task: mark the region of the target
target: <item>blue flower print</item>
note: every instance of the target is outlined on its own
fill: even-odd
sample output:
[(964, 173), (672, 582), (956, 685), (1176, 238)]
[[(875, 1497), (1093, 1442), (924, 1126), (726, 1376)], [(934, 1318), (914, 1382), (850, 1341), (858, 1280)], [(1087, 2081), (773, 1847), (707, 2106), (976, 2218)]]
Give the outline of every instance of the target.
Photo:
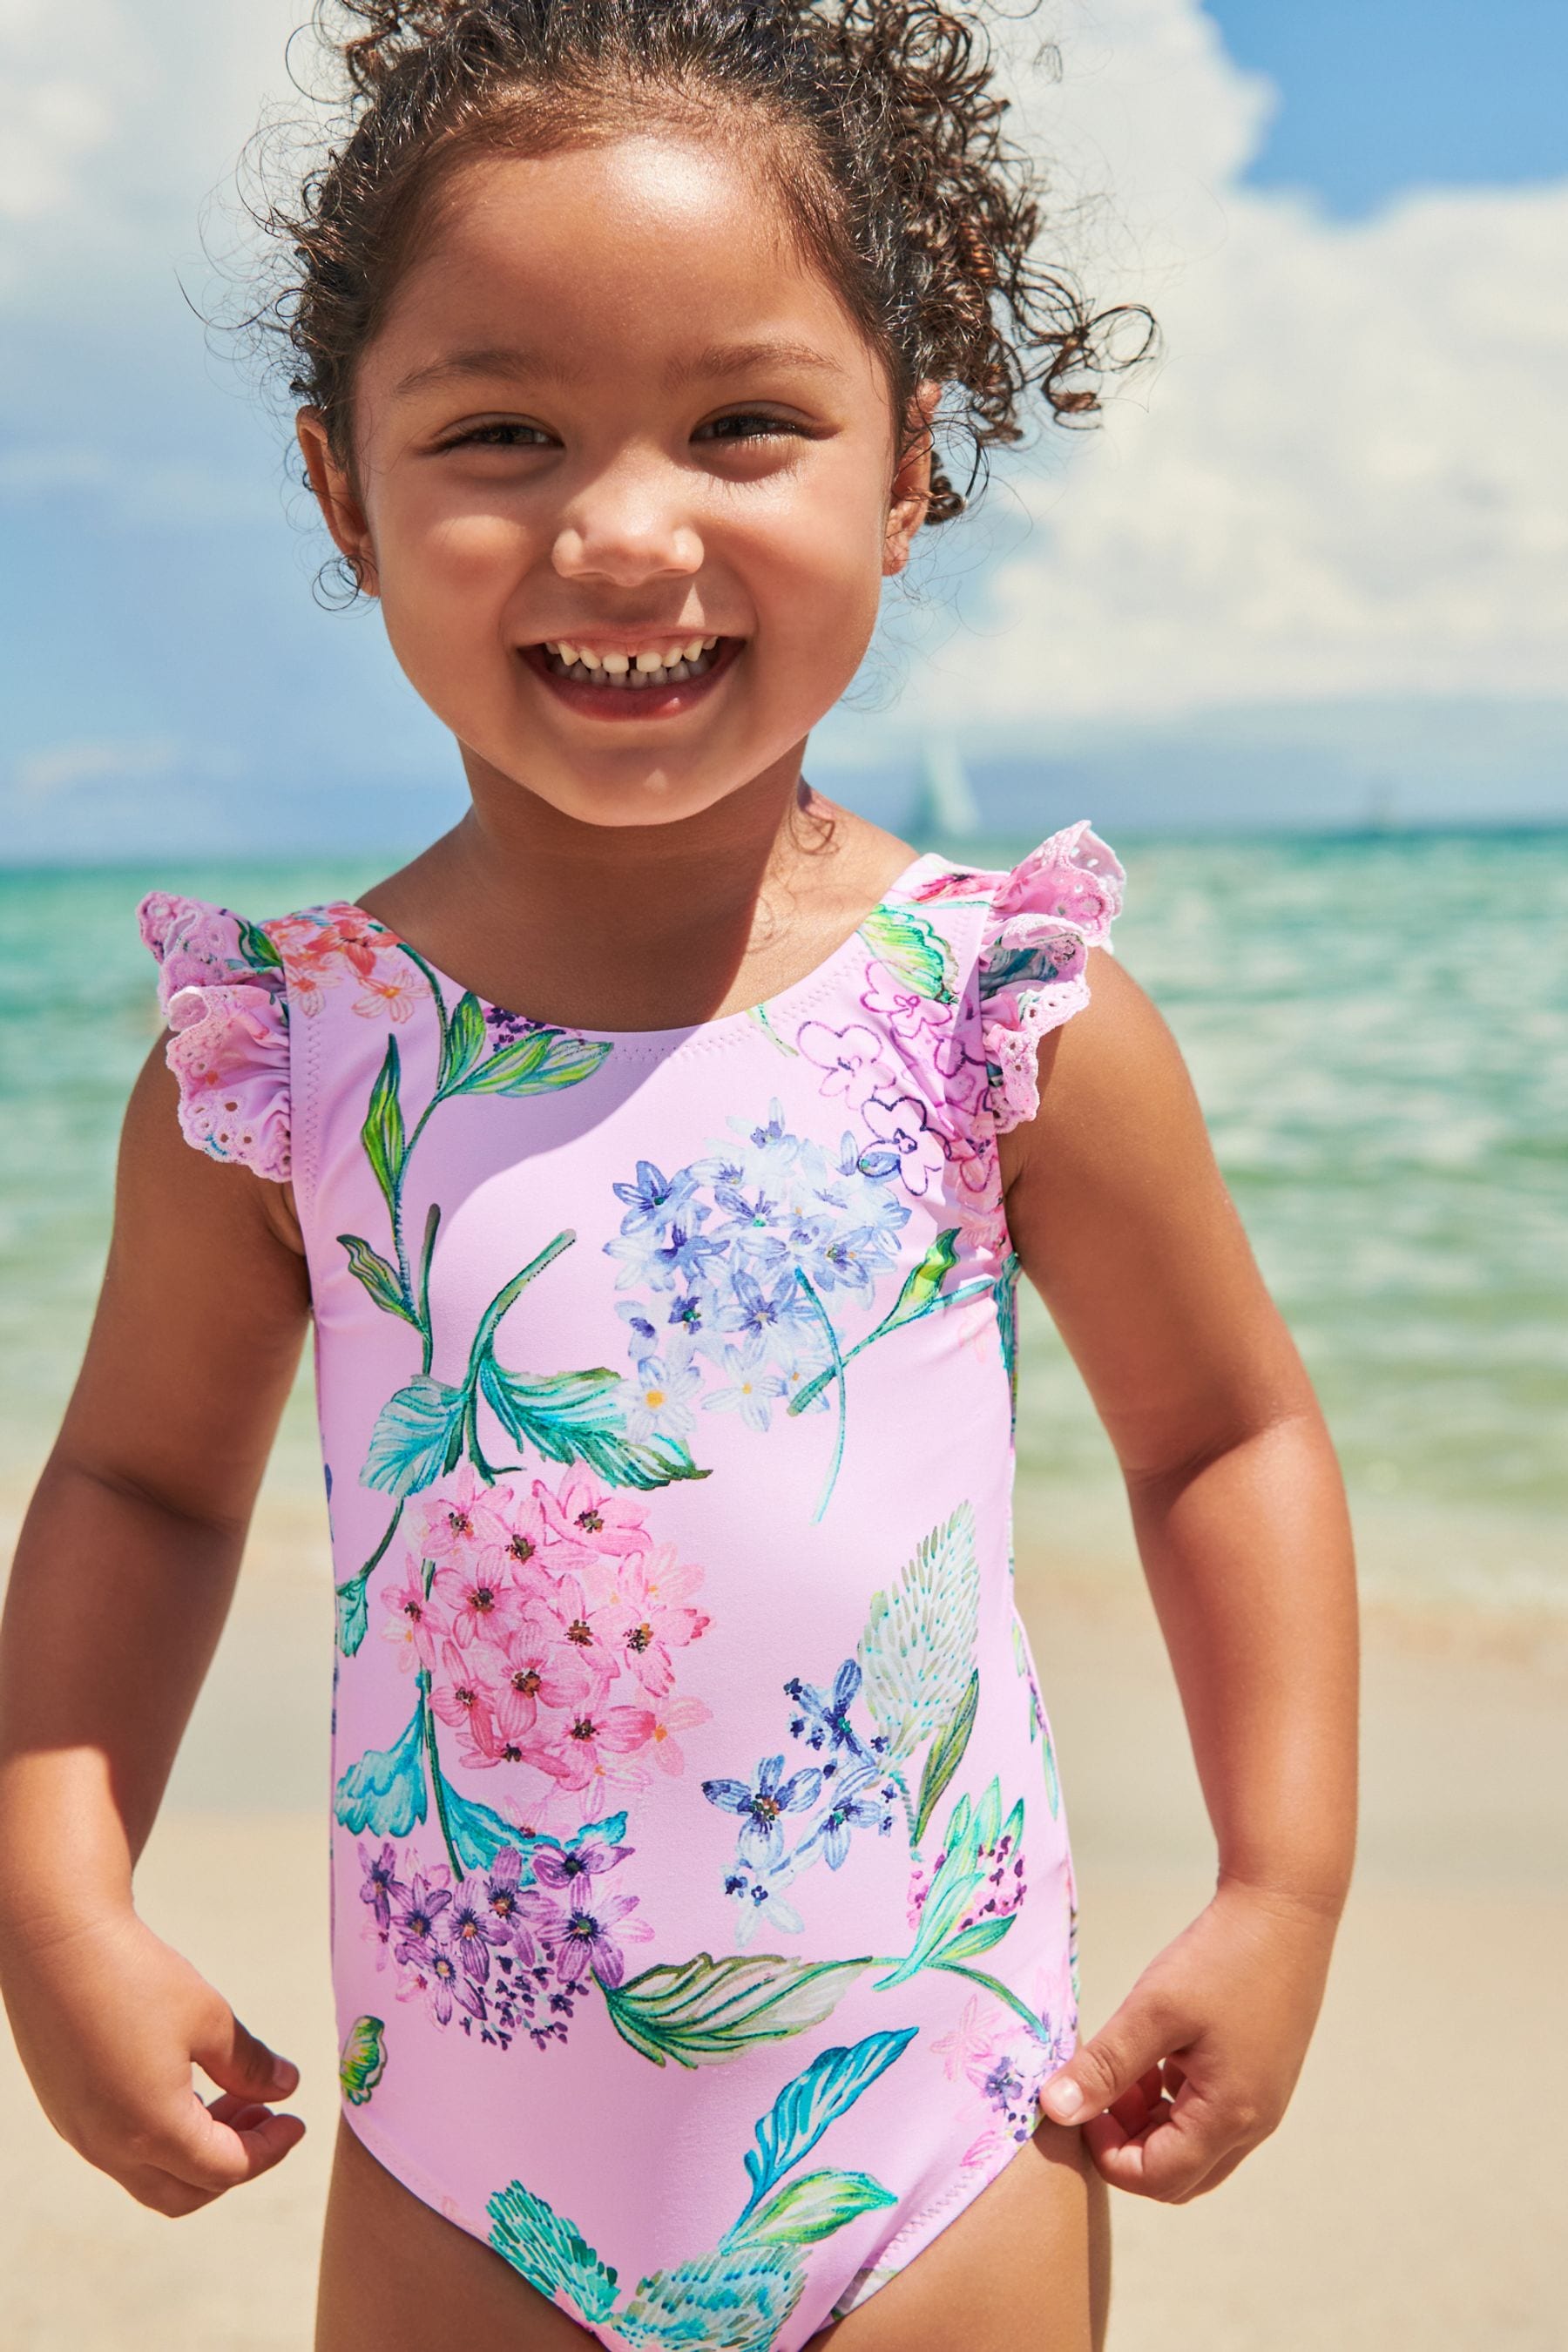
[(819, 1769), (805, 1767), (784, 1781), (784, 1758), (781, 1753), (762, 1760), (753, 1784), (728, 1779), (707, 1780), (701, 1784), (707, 1801), (742, 1818), (738, 1844), (740, 1858), (759, 1870), (781, 1861), (784, 1853), (784, 1839), (781, 1817), (809, 1809), (816, 1801), (823, 1779)]
[[(843, 1748), (858, 1759), (871, 1763), (874, 1759), (849, 1719), (849, 1710), (861, 1687), (862, 1669), (854, 1658), (847, 1659), (838, 1670), (830, 1694), (823, 1692), (796, 1675), (784, 1685), (785, 1695), (795, 1702), (797, 1711), (789, 1727), (794, 1737), (805, 1737), (807, 1747), (820, 1751), (826, 1743), (834, 1752)], [(879, 1748), (886, 1743), (879, 1739), (871, 1744)]]
[(798, 1286), (786, 1276), (768, 1291), (753, 1276), (737, 1267), (731, 1278), (730, 1300), (719, 1308), (720, 1328), (764, 1344), (783, 1330), (805, 1319)]
[(679, 1171), (673, 1178), (668, 1178), (649, 1160), (638, 1160), (635, 1183), (614, 1182), (613, 1190), (617, 1198), (629, 1205), (620, 1225), (623, 1234), (633, 1234), (677, 1215), (695, 1191), (695, 1180), (689, 1168)]
[(765, 1370), (763, 1353), (753, 1347), (742, 1351), (731, 1347), (723, 1349), (722, 1367), (728, 1384), (710, 1392), (704, 1400), (705, 1410), (737, 1411), (751, 1428), (765, 1433), (770, 1424), (773, 1403), (788, 1393), (788, 1382), (777, 1374)]
[(848, 1856), (852, 1829), (873, 1829), (881, 1836), (891, 1831), (898, 1790), (875, 1769), (862, 1767), (831, 1785), (831, 1802), (796, 1849), (793, 1859), (796, 1868), (808, 1866), (819, 1853), (830, 1869), (837, 1871)]
[(631, 1335), (627, 1349), (635, 1364), (641, 1365), (658, 1353), (659, 1341), (658, 1328), (649, 1318), (640, 1301), (624, 1300), (617, 1303), (616, 1313), (627, 1325)]

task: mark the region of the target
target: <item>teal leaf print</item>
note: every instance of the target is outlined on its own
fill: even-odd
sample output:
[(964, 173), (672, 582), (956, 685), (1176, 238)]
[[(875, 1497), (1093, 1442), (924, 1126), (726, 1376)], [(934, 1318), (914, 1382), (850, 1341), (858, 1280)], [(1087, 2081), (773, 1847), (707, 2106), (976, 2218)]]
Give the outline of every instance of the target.
[(445, 1033), (437, 1081), (437, 1093), (443, 1095), (458, 1090), (484, 1055), (489, 1037), (479, 1000), (472, 992), (464, 992), (451, 1012)]
[(739, 2239), (746, 2244), (804, 2244), (821, 2241), (867, 2211), (896, 2205), (897, 2196), (867, 2174), (855, 2171), (825, 2170), (807, 2175), (785, 2186), (773, 2200), (746, 2221)]
[(395, 1218), (406, 1146), (405, 1126), (400, 1099), (400, 1060), (396, 1038), (389, 1035), (384, 1060), (374, 1086), (362, 1134), (362, 1142), (382, 1192)]
[(491, 2222), (489, 2242), (537, 2291), (550, 2300), (565, 2295), (590, 2326), (608, 2318), (616, 2299), (616, 2274), (588, 2244), (578, 2229), (516, 2179), (488, 2200), (487, 2211)]
[(345, 1655), (355, 1655), (368, 1631), (367, 1574), (363, 1571), (334, 1589), (335, 1639), (338, 1649)]
[(527, 1842), (518, 1829), (483, 1803), (462, 1795), (442, 1774), (439, 1797), (442, 1823), (451, 1848), (465, 1872), (491, 1868), (501, 1847), (525, 1848)]
[(875, 958), (892, 974), (926, 1000), (945, 1003), (953, 1000), (953, 965), (951, 947), (929, 920), (905, 906), (884, 906), (873, 910), (859, 928)]
[(647, 1489), (710, 1474), (696, 1466), (684, 1443), (664, 1434), (636, 1442), (626, 1436), (619, 1401), (625, 1386), (620, 1376), (605, 1367), (532, 1377), (510, 1372), (487, 1351), (479, 1362), (479, 1391), (514, 1443), (531, 1446), (554, 1463), (583, 1462), (612, 1486)]
[(744, 2160), (752, 2190), (731, 2238), (739, 2234), (751, 2212), (789, 2169), (808, 2154), (832, 2123), (850, 2107), (875, 2079), (900, 2057), (919, 2029), (913, 2027), (873, 2034), (854, 2045), (826, 2049), (780, 2093), (770, 2113), (754, 2126), (758, 2148), (747, 2151)]
[(967, 1748), (977, 1711), (980, 1680), (978, 1667), (972, 1672), (954, 1713), (928, 1752), (922, 1774), (916, 1808), (912, 1841), (918, 1846), (938, 1802), (952, 1779)]
[(669, 2058), (687, 2067), (724, 2063), (754, 2043), (785, 2039), (824, 2022), (850, 1983), (872, 1964), (870, 1958), (819, 1963), (787, 1959), (779, 1955), (735, 1956), (717, 1962), (705, 1951), (682, 1964), (655, 1966), (618, 1987), (601, 1986), (612, 2023), (630, 2046), (662, 2066)]
[(405, 1497), (425, 1487), (454, 1466), (461, 1452), (468, 1391), (423, 1374), (395, 1393), (377, 1417), (360, 1478), (363, 1485)]
[(942, 1726), (951, 1724), (963, 1696), (977, 1637), (979, 1585), (973, 1507), (967, 1501), (921, 1542), (893, 1591), (876, 1592), (858, 1651), (868, 1704), (888, 1741), (886, 1759), (894, 1765), (910, 1758)]
[(904, 1282), (893, 1307), (879, 1327), (879, 1332), (888, 1332), (919, 1318), (929, 1310), (941, 1290), (942, 1282), (956, 1262), (958, 1228), (942, 1230)]
[(451, 1094), (521, 1096), (572, 1087), (591, 1076), (613, 1050), (611, 1041), (588, 1039), (560, 1031), (541, 1028), (501, 1048), (469, 1070), (465, 1077), (448, 1090)]
[(371, 2015), (362, 2015), (354, 2021), (343, 2043), (340, 2058), (339, 2075), (344, 2095), (351, 2105), (361, 2105), (368, 2103), (385, 2069), (384, 2021)]
[(377, 1307), (421, 1328), (419, 1319), (404, 1297), (400, 1277), (396, 1270), (362, 1237), (345, 1234), (336, 1237), (348, 1255), (350, 1273), (361, 1283)]
[(410, 1722), (392, 1748), (383, 1751), (369, 1749), (338, 1779), (333, 1807), (337, 1821), (353, 1832), (395, 1838), (407, 1837), (426, 1818), (428, 1798), (423, 1759), (425, 1698), (422, 1689)]
[(715, 2253), (643, 2278), (613, 2324), (627, 2343), (639, 2347), (659, 2347), (659, 2352), (768, 2352), (796, 2305), (805, 2280), (798, 2262), (783, 2250), (759, 2247)]

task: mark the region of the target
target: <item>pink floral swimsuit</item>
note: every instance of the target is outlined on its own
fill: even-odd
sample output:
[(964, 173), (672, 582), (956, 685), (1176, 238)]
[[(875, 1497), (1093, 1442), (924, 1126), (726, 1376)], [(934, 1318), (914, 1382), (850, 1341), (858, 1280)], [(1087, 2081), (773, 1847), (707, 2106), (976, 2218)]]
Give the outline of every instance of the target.
[(1074, 2045), (1073, 1879), (1049, 1734), (1011, 1586), (1015, 1282), (994, 1138), (1037, 1108), (1036, 1044), (1087, 1002), (1086, 961), (1120, 904), (1121, 868), (1081, 823), (1001, 874), (922, 856), (824, 965), (762, 1006), (680, 1030), (579, 1034), (483, 1003), (359, 908), (334, 901), (258, 925), (210, 904), (154, 893), (142, 905), (191, 1143), (293, 1186), (309, 1261), (337, 1600), (332, 1864), (334, 1967), (347, 2117), (376, 2158), (421, 2199), (490, 2244), (604, 2346), (791, 2352), (900, 2271), (999, 2173), (1034, 2129), (1037, 2091)]

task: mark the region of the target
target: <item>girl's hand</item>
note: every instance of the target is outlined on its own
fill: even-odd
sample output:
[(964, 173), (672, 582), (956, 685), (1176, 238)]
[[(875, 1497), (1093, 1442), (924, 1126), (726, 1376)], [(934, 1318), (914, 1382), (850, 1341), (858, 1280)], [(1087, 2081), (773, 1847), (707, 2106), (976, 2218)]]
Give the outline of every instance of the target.
[(1321, 2002), (1338, 1908), (1226, 1882), (1198, 1918), (1153, 1960), (1105, 2027), (1046, 2085), (1040, 2103), (1051, 2120), (1083, 2124), (1083, 2137), (1100, 2175), (1114, 2187), (1170, 2203), (1182, 2203), (1217, 2186), (1278, 2126), (1294, 2086)]
[[(173, 2218), (189, 2213), (277, 2165), (304, 2134), (300, 2117), (272, 2113), (267, 2102), (288, 2096), (299, 2083), (298, 2068), (253, 2037), (198, 1973), (127, 1908), (89, 1927), (6, 1939), (5, 1993), (19, 2053), (50, 2123), (70, 2146), (152, 2209)], [(193, 2061), (220, 2087), (221, 2095), (205, 2105), (190, 2079)]]

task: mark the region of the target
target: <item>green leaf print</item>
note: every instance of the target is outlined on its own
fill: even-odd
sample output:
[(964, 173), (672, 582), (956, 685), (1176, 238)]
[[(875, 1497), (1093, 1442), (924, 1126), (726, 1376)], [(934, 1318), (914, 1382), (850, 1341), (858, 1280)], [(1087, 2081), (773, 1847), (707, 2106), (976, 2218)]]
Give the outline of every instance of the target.
[(608, 2318), (616, 2300), (616, 2274), (586, 2242), (579, 2230), (516, 2179), (489, 2199), (487, 2209), (491, 2223), (489, 2242), (540, 2294), (552, 2300), (564, 2294), (589, 2326)]
[(400, 1098), (400, 1060), (396, 1038), (388, 1036), (385, 1057), (372, 1090), (367, 1114), (361, 1132), (363, 1148), (390, 1211), (396, 1216), (405, 1151), (405, 1133)]
[(971, 1674), (978, 1624), (979, 1576), (973, 1507), (967, 1501), (920, 1544), (895, 1589), (875, 1592), (858, 1651), (867, 1701), (888, 1742), (885, 1753), (889, 1764), (901, 1763), (917, 1752), (944, 1725), (951, 1727)]
[(348, 1254), (350, 1273), (361, 1283), (378, 1307), (420, 1328), (419, 1319), (404, 1297), (399, 1274), (365, 1240), (354, 1234), (341, 1234), (336, 1238)]
[(340, 2083), (350, 2105), (360, 2105), (367, 2104), (385, 2071), (384, 2021), (371, 2015), (361, 2015), (351, 2027), (342, 2049), (339, 2068)]
[(880, 906), (860, 926), (861, 934), (876, 957), (893, 975), (927, 1000), (945, 1003), (952, 1002), (954, 970), (951, 947), (927, 919), (904, 906)]
[(978, 1921), (950, 1939), (942, 1948), (941, 1964), (947, 1967), (953, 1962), (979, 1957), (1000, 1941), (1013, 1928), (1017, 1914), (1013, 1913)]
[(919, 2028), (874, 2033), (851, 2047), (840, 2046), (826, 2050), (779, 2094), (769, 2115), (755, 2125), (757, 2149), (746, 2151), (744, 2162), (752, 2187), (746, 2207), (726, 2242), (740, 2233), (752, 2210), (786, 2172), (808, 2154), (834, 2121), (851, 2107), (873, 2081), (900, 2058)]
[(619, 1402), (624, 1387), (622, 1377), (604, 1367), (531, 1377), (510, 1372), (487, 1351), (478, 1369), (479, 1391), (510, 1437), (521, 1445), (531, 1445), (547, 1459), (561, 1465), (581, 1460), (612, 1486), (647, 1489), (710, 1474), (696, 1465), (683, 1443), (665, 1435), (637, 1442), (625, 1435)]
[(361, 1484), (404, 1498), (426, 1486), (454, 1467), (461, 1453), (468, 1391), (423, 1374), (394, 1394), (378, 1416), (360, 1475)]
[(687, 2067), (724, 2063), (754, 2043), (785, 2039), (824, 2022), (848, 1985), (873, 1963), (869, 1958), (818, 1963), (787, 1959), (778, 1955), (734, 1956), (717, 1962), (705, 1951), (684, 1964), (655, 1966), (617, 1987), (600, 1985), (612, 2022), (630, 2046), (662, 2066), (669, 2058)]
[(942, 1285), (956, 1261), (958, 1228), (942, 1230), (904, 1282), (893, 1307), (878, 1328), (884, 1332), (899, 1328), (926, 1313), (941, 1290)]
[(820, 2241), (867, 2211), (897, 2204), (897, 2196), (867, 2174), (855, 2171), (825, 2170), (807, 2175), (785, 2186), (769, 2203), (753, 2213), (733, 2235), (732, 2242), (805, 2244)]
[(335, 1638), (337, 1647), (345, 1655), (354, 1655), (364, 1640), (368, 1628), (367, 1587), (369, 1571), (363, 1571), (334, 1589)]
[(521, 1096), (573, 1087), (592, 1075), (613, 1050), (611, 1041), (588, 1039), (561, 1031), (542, 1028), (500, 1049), (470, 1069), (466, 1076), (447, 1091), (453, 1095), (495, 1095)]
[(804, 2291), (805, 2274), (797, 2260), (783, 2248), (757, 2247), (714, 2253), (644, 2277), (613, 2324), (627, 2343), (638, 2347), (659, 2347), (661, 2352), (769, 2352)]
[(336, 1820), (353, 1832), (395, 1838), (406, 1837), (426, 1819), (428, 1799), (424, 1763), (426, 1699), (422, 1678), (415, 1710), (408, 1725), (390, 1750), (369, 1749), (339, 1778), (333, 1798)]
[(459, 1087), (484, 1054), (489, 1035), (478, 998), (470, 992), (464, 993), (451, 1012), (445, 1034), (437, 1082), (437, 1092), (443, 1096)]
[(969, 1742), (977, 1709), (980, 1680), (978, 1667), (973, 1671), (954, 1713), (928, 1752), (922, 1774), (914, 1819), (913, 1842), (918, 1847), (936, 1806), (955, 1774)]
[(257, 970), (282, 969), (282, 959), (279, 951), (266, 931), (253, 922), (244, 918), (236, 918), (241, 950), (247, 963)]

